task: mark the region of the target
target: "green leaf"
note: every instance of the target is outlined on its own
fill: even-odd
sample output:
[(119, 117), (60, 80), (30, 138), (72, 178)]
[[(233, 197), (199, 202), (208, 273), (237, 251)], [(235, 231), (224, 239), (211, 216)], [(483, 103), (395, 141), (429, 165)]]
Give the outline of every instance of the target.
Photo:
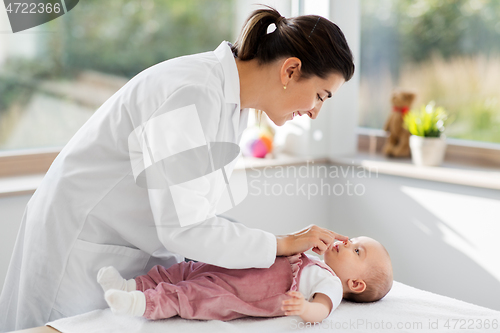
[(404, 120), (404, 127), (413, 135), (428, 137), (439, 137), (444, 130), (447, 117), (447, 111), (442, 107), (435, 108), (434, 102), (430, 102), (429, 104), (421, 106), (419, 110), (412, 110), (405, 115)]

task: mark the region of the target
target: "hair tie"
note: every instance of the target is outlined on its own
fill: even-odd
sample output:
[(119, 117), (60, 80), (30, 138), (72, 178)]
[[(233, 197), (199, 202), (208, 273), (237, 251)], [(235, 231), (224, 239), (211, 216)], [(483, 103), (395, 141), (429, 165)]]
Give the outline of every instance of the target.
[(280, 16), (276, 21), (276, 23), (272, 23), (268, 26), (267, 30), (267, 34), (273, 33), (277, 28), (281, 21), (285, 20), (286, 18), (282, 16)]
[(267, 34), (273, 33), (276, 30), (277, 26), (275, 23), (271, 23), (268, 27), (267, 30)]
[(315, 29), (321, 17), (318, 17), (316, 24), (315, 24), (310, 33), (308, 36), (309, 39), (311, 35)]

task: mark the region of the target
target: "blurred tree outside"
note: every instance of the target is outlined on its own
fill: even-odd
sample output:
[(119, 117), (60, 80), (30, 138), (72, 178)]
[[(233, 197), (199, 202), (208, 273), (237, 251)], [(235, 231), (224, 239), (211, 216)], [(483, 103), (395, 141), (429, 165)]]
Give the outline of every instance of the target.
[(381, 128), (391, 110), (390, 97), (392, 89), (396, 87), (409, 88), (416, 91), (417, 97), (414, 108), (433, 100), (448, 110), (454, 120), (448, 127), (445, 133), (451, 137), (500, 143), (500, 1), (487, 0), (362, 0), (361, 66), (361, 108), (359, 125), (364, 127)]
[(87, 0), (79, 4), (78, 11), (72, 16), (58, 22), (62, 25), (63, 38), (59, 40), (62, 44), (60, 48), (64, 50), (62, 56), (62, 67), (74, 69), (91, 69), (130, 78), (144, 69), (165, 60), (184, 55), (213, 50), (224, 40), (232, 40), (232, 0), (109, 0), (104, 3), (99, 0)]
[(37, 56), (33, 59), (13, 56), (7, 59), (0, 72), (0, 150), (57, 146), (62, 147), (101, 104), (129, 79), (145, 69), (160, 62), (179, 56), (214, 50), (224, 40), (233, 40), (234, 0), (109, 0), (104, 3), (97, 0), (81, 1), (72, 11), (58, 19), (46, 23), (43, 27), (56, 33), (37, 34)]

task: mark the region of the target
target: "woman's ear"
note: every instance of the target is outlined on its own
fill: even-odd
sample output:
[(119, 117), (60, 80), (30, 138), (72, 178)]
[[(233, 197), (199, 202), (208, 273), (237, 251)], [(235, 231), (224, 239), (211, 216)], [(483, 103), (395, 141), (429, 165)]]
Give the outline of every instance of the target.
[(289, 81), (293, 78), (296, 80), (300, 77), (301, 61), (299, 58), (295, 57), (291, 57), (286, 59), (285, 59), (281, 67), (280, 73), (281, 83), (285, 86), (287, 85)]
[(366, 288), (366, 284), (363, 280), (359, 279), (355, 279), (355, 280), (350, 279), (347, 281), (347, 285), (350, 291), (354, 293), (362, 293)]

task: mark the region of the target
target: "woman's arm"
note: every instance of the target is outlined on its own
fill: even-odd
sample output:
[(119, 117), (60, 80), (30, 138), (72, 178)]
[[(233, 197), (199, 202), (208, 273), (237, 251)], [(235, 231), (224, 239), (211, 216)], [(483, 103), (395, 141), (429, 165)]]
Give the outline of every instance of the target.
[(288, 256), (307, 251), (312, 248), (315, 253), (322, 255), (335, 240), (347, 241), (349, 238), (347, 237), (324, 228), (319, 227), (315, 225), (310, 225), (304, 229), (294, 233), (282, 236), (276, 236), (277, 242), (277, 256)]
[[(198, 261), (227, 268), (248, 268), (252, 267), (265, 268), (270, 267), (276, 260), (276, 236), (266, 231), (246, 227), (239, 223), (234, 223), (216, 215), (219, 201), (227, 186), (220, 169), (205, 175), (204, 172), (216, 162), (205, 153), (195, 153), (186, 155), (186, 151), (193, 151), (193, 147), (217, 142), (221, 124), (228, 127), (231, 122), (232, 104), (226, 104), (222, 90), (213, 88), (213, 84), (196, 83), (183, 86), (172, 93), (144, 123), (138, 125), (129, 139), (129, 145), (135, 153), (131, 155), (132, 166), (138, 167), (135, 175), (143, 187), (147, 187), (149, 200), (158, 238), (167, 250)], [(219, 151), (222, 160), (226, 154), (233, 156), (226, 151)], [(153, 225), (143, 225), (147, 228)], [(228, 165), (223, 168), (232, 168)]]
[(306, 301), (301, 293), (296, 291), (292, 291), (287, 294), (293, 298), (283, 301), (282, 308), (287, 316), (292, 315), (298, 315), (306, 322), (320, 322), (328, 317), (331, 311), (333, 305), (329, 297), (321, 293), (316, 293), (313, 297), (312, 301)]

